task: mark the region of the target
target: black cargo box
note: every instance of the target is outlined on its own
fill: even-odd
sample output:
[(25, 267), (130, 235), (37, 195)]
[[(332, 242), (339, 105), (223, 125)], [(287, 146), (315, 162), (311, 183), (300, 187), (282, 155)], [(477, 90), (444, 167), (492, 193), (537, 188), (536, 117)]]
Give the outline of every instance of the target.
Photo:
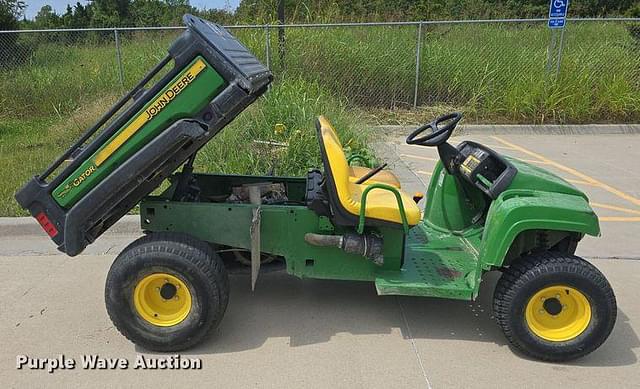
[[(62, 251), (71, 256), (78, 254), (131, 209), (266, 90), (273, 74), (241, 44), (221, 26), (190, 15), (185, 15), (183, 19), (188, 29), (170, 46), (166, 57), (70, 148), (43, 173), (31, 179), (15, 196), (19, 204), (34, 216)], [(174, 67), (148, 90), (143, 88), (157, 73), (174, 61)], [(212, 80), (221, 80), (217, 84), (212, 82), (205, 85), (197, 78), (200, 71)], [(73, 160), (62, 170), (61, 165), (69, 159)], [(182, 111), (172, 108), (170, 104), (182, 107)]]

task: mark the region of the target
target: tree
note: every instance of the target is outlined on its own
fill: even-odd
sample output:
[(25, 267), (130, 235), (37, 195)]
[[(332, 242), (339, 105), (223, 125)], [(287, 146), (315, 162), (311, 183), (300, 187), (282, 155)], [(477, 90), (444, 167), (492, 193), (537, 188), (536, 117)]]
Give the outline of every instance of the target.
[(631, 9), (627, 10), (626, 15), (629, 17), (636, 17), (636, 18), (640, 17), (640, 3), (639, 3), (629, 8)]
[(195, 10), (194, 14), (207, 20), (209, 20), (222, 25), (230, 25), (234, 23), (235, 19), (234, 15), (227, 10), (219, 9), (206, 9), (202, 10)]
[(66, 28), (73, 28), (73, 9), (71, 5), (67, 4), (66, 10), (64, 14), (63, 14), (61, 18), (62, 20), (62, 25)]
[(197, 13), (197, 10), (191, 6), (187, 0), (134, 0), (131, 4), (132, 23), (137, 26), (170, 26), (181, 25), (182, 16), (186, 13)]
[(91, 22), (92, 27), (114, 27), (131, 25), (131, 17), (130, 10), (131, 0), (92, 0), (90, 4), (93, 12), (93, 16)]
[(20, 17), (22, 16), (24, 11), (25, 5), (24, 1), (20, 0), (0, 0), (0, 30), (14, 30), (18, 29)]
[(61, 23), (61, 17), (55, 13), (50, 5), (44, 5), (38, 12), (35, 17), (35, 26), (39, 29), (51, 29), (60, 27)]
[[(284, 0), (288, 22), (393, 21), (458, 19), (505, 18), (546, 18), (549, 7), (549, 0), (383, 0)], [(631, 13), (634, 8), (638, 8), (638, 0), (582, 0), (573, 1), (569, 9), (570, 17), (594, 17), (617, 16)], [(235, 15), (237, 21), (244, 23), (272, 23), (276, 21), (276, 7), (279, 0), (241, 0)]]
[(570, 5), (570, 13), (579, 15), (580, 16), (601, 17), (617, 15), (621, 15), (637, 4), (637, 0), (583, 0), (581, 1), (577, 1)]
[[(25, 6), (24, 2), (20, 0), (0, 0), (0, 30), (16, 30), (20, 27), (19, 20), (23, 13)], [(12, 65), (18, 57), (16, 54), (22, 50), (18, 42), (18, 34), (12, 33), (2, 35), (2, 40), (0, 46), (0, 68)]]
[(163, 23), (165, 25), (182, 25), (182, 16), (186, 13), (195, 13), (196, 9), (190, 5), (189, 0), (164, 0), (167, 6), (167, 10), (164, 14)]
[(162, 23), (163, 15), (166, 11), (166, 4), (156, 0), (137, 0), (132, 3), (132, 17), (136, 26), (160, 26)]
[(92, 13), (92, 9), (90, 5), (85, 7), (79, 2), (77, 2), (74, 8), (73, 23), (73, 28), (85, 28), (91, 26)]

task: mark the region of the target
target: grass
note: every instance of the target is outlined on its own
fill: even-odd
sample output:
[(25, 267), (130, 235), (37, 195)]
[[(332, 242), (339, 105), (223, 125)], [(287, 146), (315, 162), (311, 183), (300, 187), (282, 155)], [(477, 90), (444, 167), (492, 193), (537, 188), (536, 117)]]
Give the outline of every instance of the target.
[[(319, 167), (321, 163), (314, 122), (320, 112), (327, 116), (336, 128), (348, 153), (353, 152), (373, 159), (368, 148), (368, 133), (358, 126), (358, 117), (348, 110), (345, 105), (323, 91), (319, 84), (300, 79), (289, 79), (278, 84), (263, 98), (245, 112), (220, 134), (213, 139), (199, 154), (196, 164), (200, 171), (218, 171), (230, 173), (264, 175), (267, 171), (280, 175), (304, 175), (310, 169)], [(284, 124), (284, 132), (275, 132), (276, 124)], [(287, 147), (272, 146), (261, 142), (288, 144)]]
[[(237, 118), (201, 150), (196, 161), (196, 170), (229, 173), (244, 173), (262, 175), (271, 172), (282, 175), (304, 175), (309, 168), (319, 167), (319, 153), (312, 122), (318, 112), (322, 112), (330, 118), (338, 130), (345, 145), (353, 152), (371, 157), (367, 148), (367, 132), (357, 130), (358, 117), (349, 112), (344, 104), (322, 91), (318, 84), (299, 79), (290, 79), (275, 86)], [(115, 101), (116, 95), (103, 95), (100, 99), (85, 105), (62, 119), (52, 117), (46, 118), (12, 119), (0, 121), (0, 203), (0, 216), (17, 216), (26, 215), (13, 198), (15, 193), (30, 177), (41, 172), (104, 111), (105, 103)], [(270, 147), (256, 141), (274, 142), (288, 144), (288, 147)], [(284, 132), (275, 132), (276, 123), (284, 125)]]
[[(640, 35), (640, 27), (618, 22), (571, 22), (565, 34), (562, 64), (556, 78), (554, 69), (546, 70), (547, 54), (551, 33), (542, 23), (450, 25), (427, 25), (423, 26), (418, 87), (418, 105), (427, 112), (433, 107), (446, 106), (465, 110), (468, 121), (502, 123), (573, 123), (638, 121), (640, 117)], [(270, 62), (277, 79), (298, 78), (319, 83), (324, 91), (346, 101), (350, 107), (373, 112), (388, 110), (391, 116), (413, 107), (417, 33), (416, 26), (368, 26), (364, 27), (292, 28), (286, 30), (286, 52), (282, 61), (278, 52), (277, 30), (270, 33)], [(181, 31), (150, 31), (146, 32), (120, 32), (125, 86), (120, 86), (115, 48), (112, 37), (85, 36), (84, 40), (66, 41), (59, 36), (60, 42), (39, 42), (43, 35), (25, 34), (23, 45), (36, 47), (31, 56), (24, 58), (24, 65), (0, 72), (1, 103), (3, 107), (0, 117), (64, 115), (106, 93), (120, 94), (143, 76), (150, 67), (164, 56), (167, 47)], [(233, 33), (265, 63), (266, 58), (264, 29), (233, 29)]]
[[(319, 164), (317, 143), (313, 129), (313, 118), (322, 113), (335, 121), (344, 142), (355, 152), (369, 154), (367, 135), (363, 129), (373, 123), (394, 123), (413, 124), (430, 120), (437, 114), (453, 110), (465, 111), (467, 122), (516, 123), (640, 122), (640, 44), (621, 23), (570, 23), (565, 34), (562, 65), (557, 77), (545, 68), (550, 31), (540, 24), (443, 25), (423, 27), (418, 90), (418, 109), (412, 109), (415, 84), (416, 26), (393, 26), (319, 29), (309, 28), (289, 28), (286, 33), (287, 50), (283, 62), (278, 53), (277, 31), (271, 31), (270, 62), (276, 76), (274, 87), (205, 147), (199, 155), (196, 166), (202, 171), (260, 174), (268, 173), (299, 175)], [(13, 199), (13, 193), (31, 176), (40, 172), (67, 147), (121, 95), (161, 59), (179, 31), (161, 32), (121, 32), (124, 82), (121, 86), (112, 36), (88, 35), (74, 41), (62, 33), (43, 42), (37, 34), (22, 36), (21, 47), (34, 47), (21, 66), (0, 69), (0, 163), (0, 216), (24, 215)], [(265, 63), (265, 30), (241, 30), (232, 31)], [(286, 148), (265, 145), (255, 140), (288, 143)], [(284, 133), (274, 133), (275, 124), (284, 124)]]
[[(422, 37), (417, 103), (423, 111), (430, 111), (431, 107), (447, 106), (462, 110), (467, 114), (467, 121), (499, 123), (566, 123), (627, 122), (640, 120), (640, 40), (632, 36), (623, 23), (576, 23), (569, 24), (566, 31), (561, 66), (556, 79), (554, 66), (547, 72), (547, 48), (551, 39), (550, 30), (541, 24), (497, 24), (424, 26)], [(315, 79), (335, 94), (347, 98), (353, 105), (373, 112), (384, 110), (391, 116), (413, 107), (417, 32), (415, 26), (381, 26), (364, 28), (294, 29), (287, 31), (287, 54), (285, 64), (275, 61), (276, 74), (301, 75)]]
[[(0, 127), (0, 179), (0, 216), (17, 216), (26, 215), (13, 198), (15, 192), (29, 179), (36, 174), (40, 173), (76, 139), (102, 112), (104, 107), (101, 103), (94, 102), (85, 106), (80, 110), (75, 111), (63, 119), (54, 116), (46, 118), (34, 117), (0, 120)], [(113, 101), (113, 97), (105, 96), (106, 99)]]

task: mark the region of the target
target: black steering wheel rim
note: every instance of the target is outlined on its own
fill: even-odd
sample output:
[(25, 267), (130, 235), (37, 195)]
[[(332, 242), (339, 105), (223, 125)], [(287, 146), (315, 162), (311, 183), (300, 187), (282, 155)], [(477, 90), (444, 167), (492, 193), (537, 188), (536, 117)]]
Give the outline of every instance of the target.
[[(412, 132), (406, 139), (406, 143), (409, 144), (427, 146), (438, 146), (446, 142), (451, 135), (457, 124), (462, 118), (462, 113), (458, 112), (454, 112), (439, 117), (433, 121), (423, 125)], [(432, 129), (430, 133), (422, 136), (419, 136), (428, 129)], [(448, 122), (442, 126), (440, 125), (445, 122)]]

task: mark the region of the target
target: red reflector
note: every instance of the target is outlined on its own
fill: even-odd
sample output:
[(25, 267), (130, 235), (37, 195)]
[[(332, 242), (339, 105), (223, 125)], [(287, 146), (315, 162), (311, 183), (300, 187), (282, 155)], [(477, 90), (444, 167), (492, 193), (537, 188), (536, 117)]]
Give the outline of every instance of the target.
[(51, 238), (55, 237), (58, 233), (58, 231), (54, 225), (50, 220), (47, 215), (43, 212), (40, 212), (37, 216), (36, 214), (36, 219), (44, 230)]

